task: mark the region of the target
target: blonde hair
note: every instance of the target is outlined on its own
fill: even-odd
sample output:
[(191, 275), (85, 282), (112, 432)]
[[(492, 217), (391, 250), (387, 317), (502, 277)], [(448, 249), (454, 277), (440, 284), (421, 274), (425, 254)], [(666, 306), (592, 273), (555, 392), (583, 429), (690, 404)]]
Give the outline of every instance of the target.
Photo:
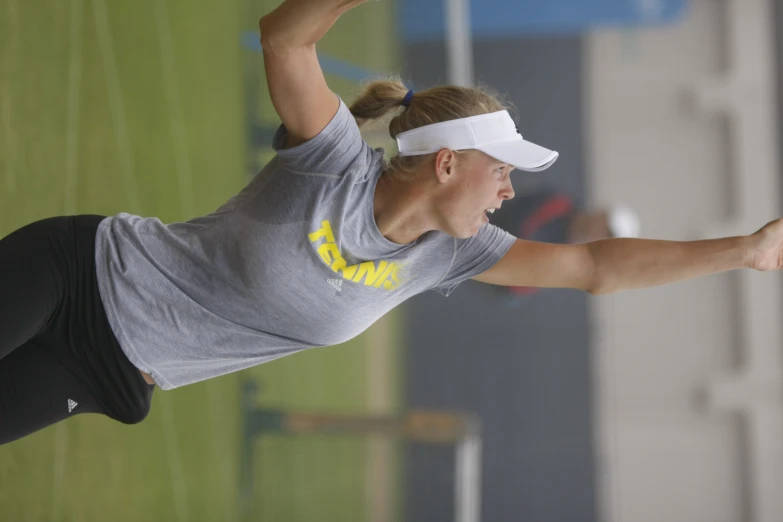
[[(397, 78), (373, 81), (365, 86), (362, 92), (349, 108), (360, 128), (401, 108), (403, 110), (389, 121), (389, 134), (393, 140), (400, 133), (430, 124), (500, 111), (511, 107), (502, 101), (498, 93), (486, 86), (471, 88), (455, 86), (439, 86), (427, 90), (415, 92), (408, 107), (403, 107), (402, 103), (409, 89)], [(433, 158), (435, 154), (418, 156), (395, 156), (388, 162), (394, 174), (402, 180), (411, 179), (419, 167)]]

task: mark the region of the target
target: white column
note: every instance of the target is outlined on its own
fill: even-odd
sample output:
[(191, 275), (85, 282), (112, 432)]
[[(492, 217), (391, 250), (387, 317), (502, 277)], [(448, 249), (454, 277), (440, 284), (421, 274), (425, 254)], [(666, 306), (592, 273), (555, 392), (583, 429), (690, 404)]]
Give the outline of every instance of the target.
[(474, 80), (473, 63), (472, 36), (470, 26), (470, 0), (444, 0), (445, 28), (446, 39), (447, 69), (448, 82), (453, 85), (468, 87), (473, 85)]

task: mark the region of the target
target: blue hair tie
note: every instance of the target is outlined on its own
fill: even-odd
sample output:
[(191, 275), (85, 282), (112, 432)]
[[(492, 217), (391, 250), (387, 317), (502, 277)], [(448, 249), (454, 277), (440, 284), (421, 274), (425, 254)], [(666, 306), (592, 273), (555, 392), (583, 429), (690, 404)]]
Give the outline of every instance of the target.
[(403, 100), (400, 104), (405, 107), (409, 107), (411, 101), (414, 94), (412, 90), (408, 90), (408, 91)]

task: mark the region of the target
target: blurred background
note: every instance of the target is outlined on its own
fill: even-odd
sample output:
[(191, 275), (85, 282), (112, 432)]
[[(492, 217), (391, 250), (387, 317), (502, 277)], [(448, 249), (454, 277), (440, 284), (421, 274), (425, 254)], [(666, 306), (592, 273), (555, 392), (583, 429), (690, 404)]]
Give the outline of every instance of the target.
[[(662, 287), (594, 298), (575, 291), (503, 289), (466, 281), (451, 297), (421, 294), (345, 345), (306, 351), (257, 368), (154, 395), (151, 413), (142, 424), (126, 426), (96, 415), (81, 415), (0, 448), (0, 521), (334, 521), (771, 522), (783, 520), (783, 371), (780, 320), (783, 305), (779, 274), (734, 272)], [(677, 240), (748, 234), (781, 215), (779, 72), (783, 10), (774, 0), (445, 0), (370, 1), (344, 15), (318, 47), (330, 87), (351, 102), (364, 80), (397, 73), (415, 90), (446, 83), (491, 85), (513, 102), (520, 131), (526, 138), (561, 152), (560, 160), (545, 174), (516, 174), (517, 200), (492, 217), (519, 236), (550, 226), (549, 240), (569, 240), (557, 227), (575, 216), (624, 204), (640, 217), (642, 237)], [(0, 0), (0, 236), (39, 218), (73, 213), (115, 214), (122, 211), (179, 222), (212, 211), (243, 187), (272, 153), (269, 139), (279, 123), (266, 93), (256, 22), (279, 3), (275, 0)], [(366, 141), (395, 153), (387, 133), (378, 128), (367, 131)]]

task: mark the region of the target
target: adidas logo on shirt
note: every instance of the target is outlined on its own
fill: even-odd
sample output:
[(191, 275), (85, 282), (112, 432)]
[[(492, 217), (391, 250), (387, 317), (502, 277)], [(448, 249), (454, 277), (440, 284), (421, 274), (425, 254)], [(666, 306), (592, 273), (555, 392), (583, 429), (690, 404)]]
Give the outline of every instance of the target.
[(70, 399), (68, 399), (68, 411), (69, 413), (73, 411), (78, 404), (74, 401)]
[(343, 280), (341, 279), (327, 279), (327, 282), (334, 288), (339, 292), (341, 292), (342, 288), (342, 284)]

